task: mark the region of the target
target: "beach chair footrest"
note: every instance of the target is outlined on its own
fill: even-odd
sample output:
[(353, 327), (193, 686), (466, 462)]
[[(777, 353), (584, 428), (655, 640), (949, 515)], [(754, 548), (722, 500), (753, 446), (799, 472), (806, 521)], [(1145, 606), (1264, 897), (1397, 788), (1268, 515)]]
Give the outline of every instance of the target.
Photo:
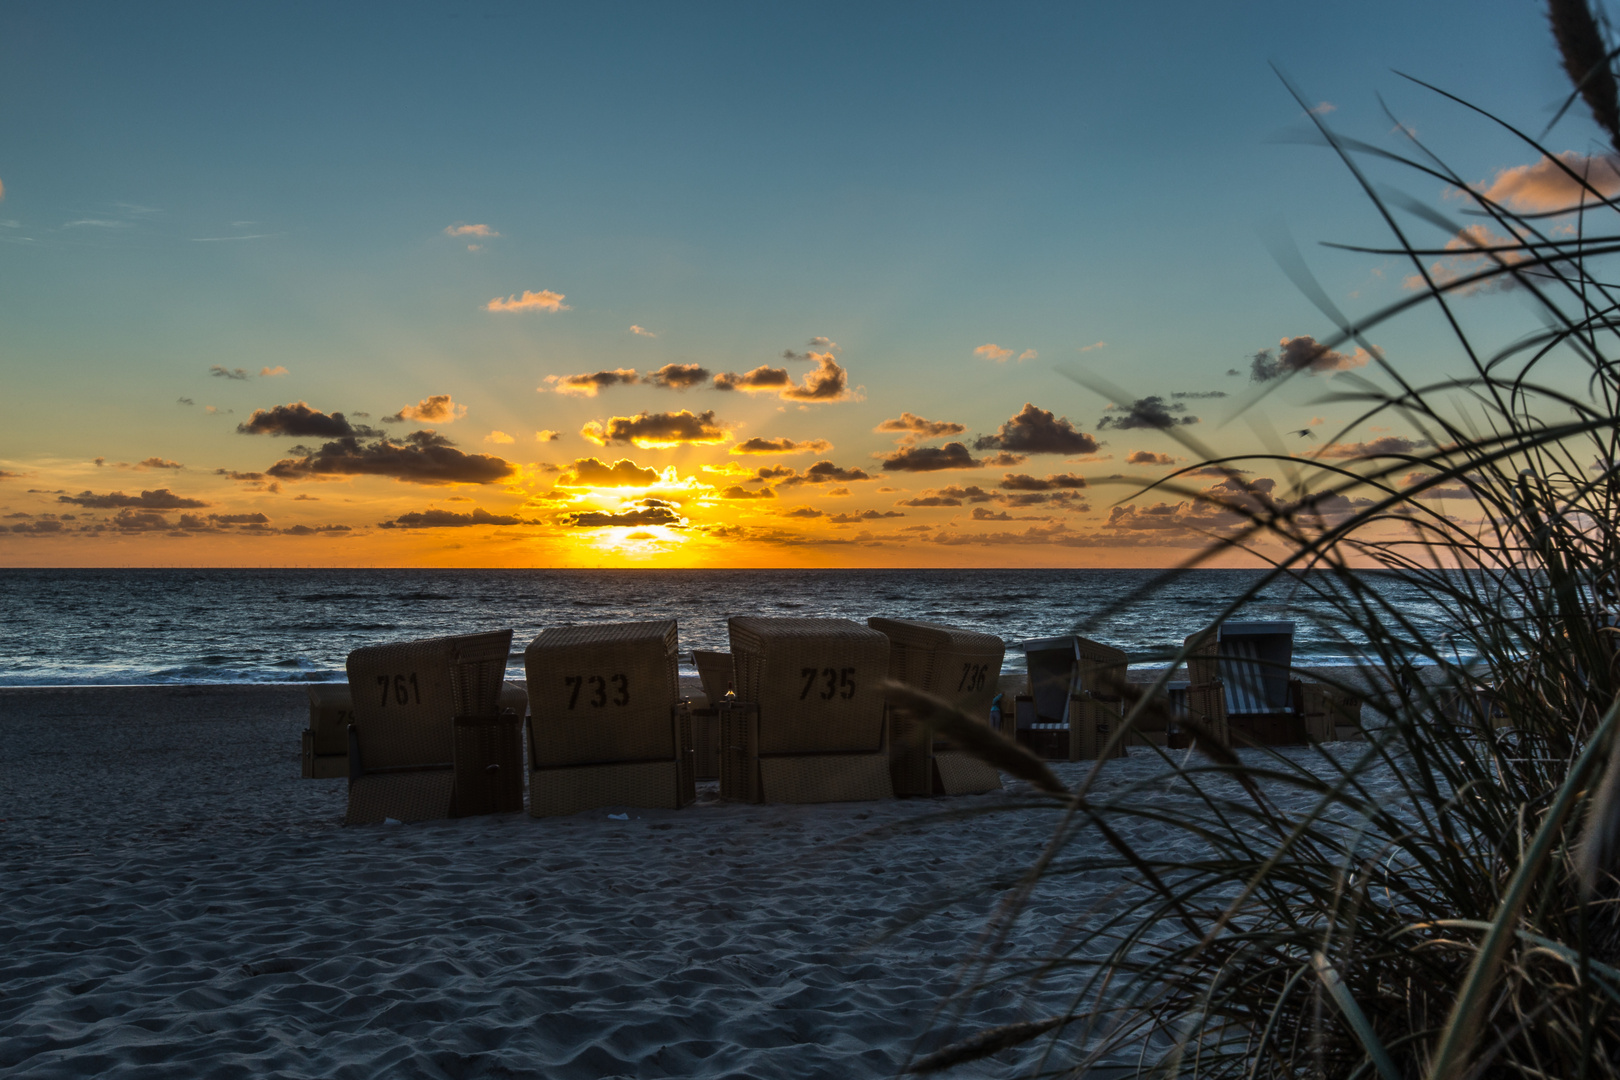
[(690, 804), (696, 799), (691, 774), (674, 760), (574, 766), (533, 770), (530, 774), (530, 814), (535, 817), (561, 816), (607, 806), (678, 809)]
[(947, 795), (956, 795), (985, 792), (1000, 789), (1002, 785), (1001, 776), (994, 767), (967, 753), (959, 750), (936, 750), (934, 754), (935, 777), (938, 792)]
[(380, 823), (387, 819), (405, 822), (450, 817), (453, 798), (454, 769), (447, 767), (365, 774), (350, 780), (345, 825)]

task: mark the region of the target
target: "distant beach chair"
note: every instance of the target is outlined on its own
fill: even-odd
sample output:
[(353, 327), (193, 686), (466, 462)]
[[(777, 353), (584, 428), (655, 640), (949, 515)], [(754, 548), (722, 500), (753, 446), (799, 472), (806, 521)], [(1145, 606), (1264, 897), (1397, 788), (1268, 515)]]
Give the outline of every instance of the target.
[(1289, 745), (1306, 743), (1302, 681), (1292, 677), (1292, 652), (1295, 624), (1290, 621), (1227, 622), (1188, 637), (1189, 696), (1219, 687), (1220, 692), (1207, 698), (1213, 730), (1224, 739), (1236, 733), (1259, 745)]
[[(349, 776), (348, 727), (354, 720), (351, 689), (347, 682), (337, 683), (313, 683), (308, 686), (310, 721), (302, 736), (302, 778), (339, 779)], [(527, 710), (527, 694), (521, 686), (511, 682), (503, 682), (499, 704), (501, 713), (511, 712), (521, 718)]]
[(695, 778), (701, 780), (717, 779), (719, 775), (719, 706), (725, 699), (725, 693), (733, 688), (734, 675), (731, 654), (727, 652), (699, 650), (693, 650), (691, 655), (705, 691), (706, 705), (692, 710), (694, 765)]
[(752, 802), (808, 803), (892, 798), (885, 702), (879, 688), (889, 669), (889, 639), (882, 633), (846, 619), (733, 617), (728, 621), (738, 701), (721, 706), (721, 796)]
[[(1129, 658), (1125, 652), (1076, 635), (1024, 641), (1030, 692), (1015, 700), (1015, 738), (1041, 757), (1057, 760), (1094, 760), (1102, 753), (1125, 712), (1123, 697), (1116, 689), (1127, 680)], [(1110, 757), (1125, 757), (1124, 741), (1116, 743)]]
[[(510, 791), (514, 772), (521, 800), (521, 761), (512, 761), (511, 738), (506, 739), (507, 776), (499, 775), (500, 762), (457, 761), (457, 719), (491, 722), (498, 717), (512, 632), (506, 631), (369, 646), (351, 652), (346, 662), (354, 721), (349, 730), (349, 785), (346, 824), (423, 820), (457, 815), (459, 779), (469, 807), (488, 801), (480, 788), (490, 786)], [(521, 740), (521, 732), (514, 723), (505, 726)]]
[[(921, 621), (871, 617), (867, 625), (889, 638), (889, 677), (945, 699), (973, 719), (988, 725), (991, 704), (997, 695), (1006, 646), (1000, 637)], [(1002, 785), (998, 770), (947, 742), (914, 730), (914, 722), (895, 718), (892, 712), (889, 736), (891, 778), (896, 795), (965, 794), (999, 789)]]
[(525, 660), (531, 706), (529, 808), (534, 817), (565, 815), (607, 805), (678, 809), (695, 801), (690, 707), (679, 699), (676, 620), (558, 626), (542, 631), (526, 649)]

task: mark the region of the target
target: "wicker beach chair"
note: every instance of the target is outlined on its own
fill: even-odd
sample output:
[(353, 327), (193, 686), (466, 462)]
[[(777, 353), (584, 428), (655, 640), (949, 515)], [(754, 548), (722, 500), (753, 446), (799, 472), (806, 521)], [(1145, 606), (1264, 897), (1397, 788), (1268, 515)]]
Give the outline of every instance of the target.
[[(1125, 710), (1122, 696), (1114, 691), (1127, 677), (1129, 658), (1125, 652), (1076, 635), (1029, 640), (1023, 643), (1028, 674), (1030, 705), (1016, 711), (1015, 738), (1040, 756), (1057, 760), (1093, 760), (1105, 749)], [(1125, 743), (1116, 743), (1110, 757), (1125, 757)]]
[[(972, 718), (988, 725), (990, 705), (999, 692), (999, 679), (1006, 644), (997, 636), (919, 621), (871, 617), (867, 625), (889, 638), (889, 677), (945, 699)], [(896, 795), (963, 794), (995, 790), (1003, 786), (997, 769), (939, 739), (914, 731), (914, 722), (891, 715), (890, 746), (890, 772)]]
[(728, 620), (739, 702), (722, 706), (721, 792), (724, 797), (759, 802), (807, 803), (891, 798), (885, 701), (879, 688), (889, 669), (889, 640), (882, 633), (846, 619), (735, 617)]
[(541, 632), (527, 648), (525, 658), (531, 706), (529, 808), (534, 817), (565, 815), (607, 805), (680, 809), (695, 800), (690, 708), (679, 700), (677, 624), (674, 620), (554, 627)]
[[(337, 683), (314, 683), (309, 685), (310, 723), (302, 738), (302, 778), (346, 778), (349, 774), (348, 745), (348, 727), (354, 720), (351, 689), (347, 682)], [(511, 682), (503, 682), (499, 703), (499, 712), (524, 716), (527, 708), (527, 694), (523, 687)]]
[[(1227, 622), (1188, 637), (1189, 702), (1195, 693), (1207, 695), (1206, 709), (1213, 728), (1225, 738), (1237, 737), (1259, 745), (1292, 745), (1306, 742), (1302, 681), (1291, 677), (1294, 622), (1285, 621)], [(1212, 693), (1217, 684), (1221, 693)]]
[[(512, 631), (506, 631), (371, 646), (351, 651), (346, 662), (354, 721), (349, 728), (349, 784), (346, 824), (433, 819), (457, 814), (457, 718), (485, 719), (498, 715)], [(511, 782), (485, 766), (469, 774), (474, 784)], [(481, 795), (468, 790), (468, 803), (485, 801)], [(467, 760), (463, 772), (475, 766)]]
[(693, 650), (691, 656), (703, 685), (706, 699), (705, 706), (692, 709), (694, 775), (697, 780), (717, 779), (719, 775), (719, 741), (720, 733), (719, 706), (725, 699), (725, 694), (732, 689), (734, 676), (730, 652)]

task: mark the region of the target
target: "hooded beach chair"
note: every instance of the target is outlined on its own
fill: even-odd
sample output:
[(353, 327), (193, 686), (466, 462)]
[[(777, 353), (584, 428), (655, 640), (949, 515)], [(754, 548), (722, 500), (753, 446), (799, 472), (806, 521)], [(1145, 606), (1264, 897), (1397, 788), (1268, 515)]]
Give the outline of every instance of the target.
[(694, 773), (697, 780), (709, 780), (719, 778), (719, 707), (728, 691), (732, 690), (734, 677), (732, 661), (730, 652), (693, 650), (691, 655), (704, 689), (706, 700), (705, 707), (692, 709)]
[[(345, 778), (349, 775), (348, 728), (354, 719), (351, 688), (347, 682), (337, 683), (313, 683), (309, 685), (310, 722), (302, 737), (302, 778)], [(503, 713), (511, 712), (520, 718), (526, 714), (527, 694), (521, 686), (511, 682), (503, 682), (498, 709)]]
[(728, 621), (738, 701), (721, 706), (721, 796), (752, 802), (810, 803), (888, 798), (894, 794), (889, 771), (886, 706), (879, 686), (888, 673), (889, 641), (885, 634), (845, 619), (733, 617)]
[[(889, 677), (946, 700), (973, 719), (988, 725), (991, 704), (999, 692), (999, 679), (1006, 644), (997, 636), (920, 621), (869, 617), (868, 626), (884, 634), (889, 640)], [(890, 746), (890, 773), (896, 794), (913, 795), (976, 793), (1001, 788), (1001, 777), (995, 768), (952, 746), (948, 741), (927, 736), (915, 730), (913, 721), (891, 715)]]
[(565, 815), (608, 805), (677, 809), (695, 800), (690, 709), (679, 697), (676, 620), (559, 626), (542, 631), (524, 652), (531, 712), (529, 732), (530, 755), (529, 810), (534, 817)]
[[(1259, 745), (1301, 744), (1306, 741), (1301, 681), (1291, 677), (1292, 648), (1295, 624), (1290, 621), (1227, 622), (1188, 637), (1189, 701), (1195, 693), (1204, 694), (1213, 729), (1224, 738), (1240, 735)], [(1220, 693), (1208, 693), (1218, 687)]]
[(506, 631), (369, 646), (350, 652), (347, 662), (353, 721), (349, 728), (349, 785), (346, 824), (434, 819), (481, 809), (489, 801), (487, 789), (511, 793), (514, 781), (521, 806), (521, 758), (514, 759), (513, 746), (522, 739), (514, 715), (506, 738), (485, 749), (487, 760), (474, 761), (468, 753), (460, 754), (462, 798), (458, 801), (458, 718), (478, 726), (498, 718), (512, 631)]
[[(1105, 750), (1126, 709), (1117, 687), (1127, 679), (1129, 659), (1125, 652), (1076, 635), (1030, 640), (1023, 643), (1028, 674), (1028, 693), (1015, 699), (1015, 738), (1043, 758), (1059, 760), (1094, 760)], [(1124, 741), (1116, 743), (1109, 757), (1125, 756)]]

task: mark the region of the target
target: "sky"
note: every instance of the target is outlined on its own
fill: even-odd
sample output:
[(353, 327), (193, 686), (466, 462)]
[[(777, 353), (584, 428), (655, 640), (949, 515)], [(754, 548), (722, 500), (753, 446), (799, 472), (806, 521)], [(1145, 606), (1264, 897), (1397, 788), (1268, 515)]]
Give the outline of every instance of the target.
[[(0, 566), (1157, 566), (1176, 562), (1232, 524), (1179, 494), (1141, 488), (1212, 453), (1340, 454), (1412, 432), (1366, 423), (1331, 397), (1346, 375), (1372, 375), (1365, 349), (1320, 347), (1336, 327), (1278, 267), (1267, 237), (1291, 236), (1333, 302), (1361, 314), (1402, 297), (1413, 268), (1393, 258), (1330, 251), (1317, 241), (1381, 244), (1388, 234), (1346, 167), (1309, 137), (1314, 121), (1396, 151), (1414, 134), (1468, 180), (1531, 209), (1551, 198), (1541, 157), (1500, 129), (1397, 74), (1420, 76), (1538, 134), (1567, 93), (1542, 12), (1531, 3), (807, 4), (86, 4), (9, 2), (0, 15)], [(1443, 325), (1425, 315), (1378, 327), (1374, 346), (1405, 372), (1438, 376), (1461, 362)], [(1500, 294), (1462, 303), (1476, 329), (1507, 338), (1523, 329), (1527, 307)], [(1387, 182), (1451, 215), (1460, 201), (1435, 179), (1387, 170)], [(1547, 136), (1555, 151), (1595, 153), (1595, 128), (1577, 110)], [(1227, 482), (1189, 474), (1189, 490)]]

